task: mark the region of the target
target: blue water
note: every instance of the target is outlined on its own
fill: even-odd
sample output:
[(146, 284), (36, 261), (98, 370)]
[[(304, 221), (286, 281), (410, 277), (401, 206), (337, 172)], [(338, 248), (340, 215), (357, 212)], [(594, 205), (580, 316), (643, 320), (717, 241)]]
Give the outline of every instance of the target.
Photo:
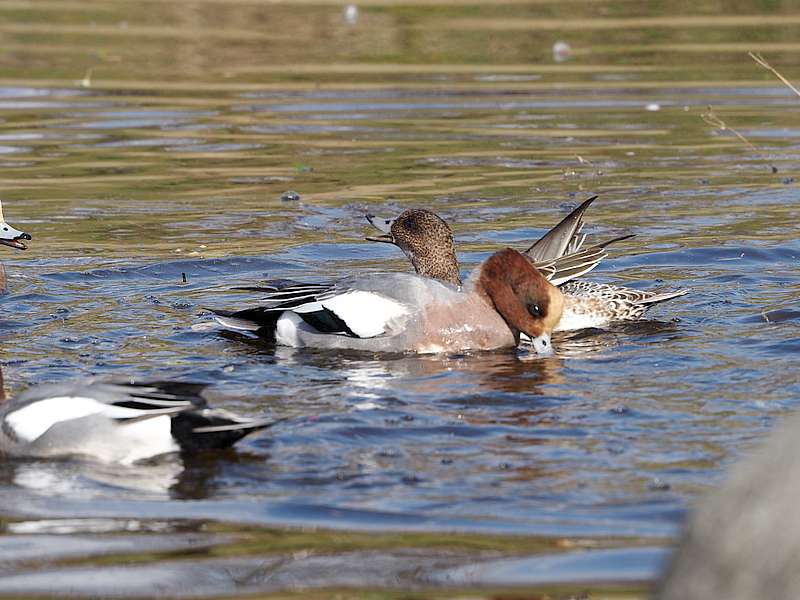
[[(13, 15), (11, 75), (0, 81), (0, 164), (5, 218), (34, 236), (27, 252), (0, 248), (8, 289), (0, 298), (0, 355), (7, 388), (13, 395), (36, 383), (98, 374), (208, 382), (210, 401), (245, 415), (288, 419), (217, 456), (169, 457), (129, 468), (78, 461), (8, 461), (0, 465), (0, 594), (152, 595), (169, 593), (202, 596), (308, 588), (476, 589), (626, 583), (644, 594), (666, 558), (690, 503), (721, 478), (724, 468), (754, 445), (800, 398), (798, 276), (797, 98), (738, 51), (710, 47), (701, 82), (692, 43), (743, 43), (766, 27), (779, 39), (787, 29), (754, 21), (744, 31), (706, 23), (686, 31), (670, 25), (626, 29), (626, 43), (610, 40), (604, 31), (570, 29), (575, 56), (560, 67), (520, 54), (530, 40), (512, 26), (508, 45), (488, 48), (462, 28), (495, 31), (505, 15), (487, 4), (483, 20), (458, 3), (434, 10), (361, 6), (361, 29), (342, 24), (340, 7), (243, 6), (234, 16), (212, 2), (178, 11), (171, 5), (155, 9), (166, 31), (184, 32), (173, 48), (167, 34), (143, 28), (153, 43), (130, 47), (130, 36), (156, 18), (134, 6), (73, 7), (73, 14), (108, 27), (89, 88), (78, 85), (87, 66), (62, 47), (83, 48), (92, 27), (72, 33), (57, 6)], [(520, 350), (439, 357), (295, 351), (212, 328), (209, 309), (252, 305), (255, 295), (231, 289), (276, 277), (321, 281), (352, 273), (410, 270), (397, 248), (367, 243), (366, 212), (392, 216), (411, 206), (431, 207), (452, 224), (465, 272), (504, 245), (523, 249), (593, 193), (600, 195), (585, 218), (591, 241), (635, 232), (634, 239), (617, 245), (590, 279), (645, 289), (691, 289), (690, 295), (654, 308), (646, 321), (556, 336), (557, 357), (543, 359)], [(753, 143), (756, 151), (700, 119), (707, 105)], [(296, 43), (262, 37), (258, 19), (274, 19), (296, 34)], [(30, 36), (42, 18), (64, 37), (56, 47)], [(566, 16), (558, 4), (545, 4), (551, 18), (603, 19), (588, 6)], [(60, 75), (38, 70), (35, 52), (48, 56)], [(504, 9), (526, 20), (535, 7), (514, 4)], [(790, 55), (776, 52), (772, 58), (793, 76)], [(226, 51), (225, 36), (240, 39), (235, 61)], [(419, 69), (393, 73), (399, 55)], [(642, 16), (659, 16), (662, 9), (637, 7)], [(388, 54), (375, 58), (379, 33)], [(441, 47), (418, 41), (434, 32)], [(274, 49), (270, 72), (262, 44)], [(398, 33), (408, 35), (408, 47), (396, 47)]]

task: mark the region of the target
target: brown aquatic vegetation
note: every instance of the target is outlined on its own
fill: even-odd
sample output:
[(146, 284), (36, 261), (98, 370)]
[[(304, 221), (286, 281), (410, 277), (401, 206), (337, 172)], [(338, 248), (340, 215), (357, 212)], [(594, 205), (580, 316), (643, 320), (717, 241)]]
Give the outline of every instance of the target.
[(758, 64), (771, 72), (783, 83), (797, 95), (800, 97), (800, 91), (790, 82), (776, 69), (767, 61), (763, 57), (760, 53), (748, 52), (748, 55)]
[[(701, 114), (703, 121), (721, 131), (728, 131), (735, 135), (742, 143), (755, 153), (760, 152), (742, 133), (726, 124), (713, 110), (712, 106), (708, 104), (707, 111)], [(773, 173), (777, 173), (778, 169), (772, 163), (768, 163)]]
[[(722, 131), (728, 131), (735, 135), (744, 145), (754, 152), (758, 152), (758, 150), (742, 133), (726, 124), (723, 120), (716, 115), (710, 105), (708, 105), (708, 111), (701, 114), (701, 118), (708, 124)], [(750, 51), (748, 54), (758, 65), (769, 71), (773, 74), (796, 95), (800, 98), (800, 91), (775, 68), (759, 53)], [(770, 163), (770, 166), (773, 173), (778, 173), (777, 167)]]

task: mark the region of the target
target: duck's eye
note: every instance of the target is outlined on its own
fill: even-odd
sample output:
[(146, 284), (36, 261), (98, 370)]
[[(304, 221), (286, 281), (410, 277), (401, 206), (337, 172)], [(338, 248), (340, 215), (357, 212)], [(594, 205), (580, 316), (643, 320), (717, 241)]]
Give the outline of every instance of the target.
[(538, 304), (529, 304), (527, 307), (529, 313), (534, 317), (542, 317), (543, 315), (542, 311)]

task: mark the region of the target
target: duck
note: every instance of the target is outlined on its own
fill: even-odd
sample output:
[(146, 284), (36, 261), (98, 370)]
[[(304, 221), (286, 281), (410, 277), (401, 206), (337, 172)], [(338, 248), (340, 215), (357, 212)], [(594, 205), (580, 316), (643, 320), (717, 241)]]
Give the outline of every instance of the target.
[(210, 408), (202, 394), (205, 384), (164, 381), (106, 381), (93, 379), (73, 382), (35, 385), (14, 398), (6, 398), (0, 369), (0, 456), (27, 458), (51, 458), (84, 457), (105, 463), (131, 464), (173, 452), (190, 453), (228, 448), (250, 433), (273, 426), (278, 420), (242, 418), (223, 409)]
[(22, 250), (27, 249), (27, 245), (23, 242), (26, 240), (28, 241), (32, 240), (32, 236), (9, 225), (4, 219), (2, 207), (2, 203), (0, 200), (0, 244)]
[(441, 280), (415, 274), (397, 273), (372, 273), (324, 283), (303, 283), (281, 280), (259, 287), (245, 288), (265, 294), (258, 306), (237, 311), (211, 309), (218, 323), (227, 329), (251, 333), (274, 340), (276, 344), (299, 348), (303, 347), (428, 354), (432, 353), (494, 350), (517, 347), (521, 335), (527, 335), (536, 354), (551, 355), (550, 333), (561, 317), (564, 301), (561, 291), (544, 277), (530, 260), (514, 249), (508, 248), (496, 252), (476, 269), (461, 288)]
[[(380, 219), (368, 213), (365, 217), (372, 225), (381, 231), (383, 235), (366, 237), (367, 241), (389, 243), (399, 247), (406, 255), (418, 274), (445, 281), (457, 286), (461, 286), (460, 270), (452, 231), (447, 223), (435, 213), (426, 209), (411, 209), (403, 212), (397, 219)], [(554, 285), (561, 286), (591, 271), (608, 256), (607, 246), (636, 236), (631, 233), (582, 249), (587, 236), (582, 231), (584, 226), (583, 214), (598, 196), (592, 196), (583, 202), (559, 223), (523, 252), (540, 272)]]
[[(598, 196), (593, 196), (585, 201), (554, 227), (522, 253), (551, 283), (559, 288), (563, 295), (563, 313), (552, 331), (572, 331), (589, 328), (600, 328), (616, 322), (640, 320), (651, 306), (688, 294), (689, 290), (653, 292), (577, 279), (595, 268), (607, 255), (606, 247), (614, 243), (629, 239), (634, 235), (624, 235), (582, 250), (587, 235), (583, 233), (583, 213)], [(418, 274), (459, 286), (461, 281), (453, 234), (448, 224), (438, 214), (426, 209), (416, 208), (407, 210), (394, 219), (380, 219), (373, 215), (366, 215), (368, 222), (381, 231), (382, 235), (365, 237), (368, 241), (393, 244), (403, 251)]]
[[(462, 285), (452, 229), (440, 216), (428, 209), (410, 209), (393, 219), (381, 219), (371, 214), (365, 215), (369, 223), (381, 231), (383, 235), (365, 237), (368, 241), (394, 244), (403, 251), (418, 274), (448, 282), (457, 286)], [(623, 235), (581, 251), (587, 236), (581, 232), (584, 226), (583, 214), (598, 196), (592, 196), (583, 202), (559, 223), (523, 252), (540, 272), (554, 285), (560, 285), (585, 274), (594, 269), (607, 255), (606, 249), (609, 245), (635, 236)]]

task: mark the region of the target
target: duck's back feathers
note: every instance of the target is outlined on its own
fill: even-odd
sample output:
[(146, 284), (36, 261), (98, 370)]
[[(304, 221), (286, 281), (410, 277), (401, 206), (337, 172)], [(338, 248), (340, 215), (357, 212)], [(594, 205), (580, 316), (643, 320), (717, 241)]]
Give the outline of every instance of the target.
[[(308, 307), (335, 287), (331, 282), (321, 283), (304, 283), (286, 279), (277, 279), (264, 282), (257, 286), (245, 286), (232, 288), (235, 290), (252, 291), (262, 294), (259, 306), (238, 311), (230, 311), (210, 308), (219, 324), (229, 330), (251, 332), (267, 337), (273, 337), (278, 320), (284, 311), (300, 307)], [(321, 315), (319, 326), (339, 331), (333, 321), (326, 326), (326, 318)], [(313, 314), (309, 314), (308, 319), (312, 321), (317, 320)]]
[[(5, 406), (3, 412), (8, 420), (17, 417), (25, 410), (39, 410), (48, 403), (54, 407), (60, 398), (74, 398), (82, 401), (86, 411), (100, 412), (114, 419), (122, 420), (147, 415), (168, 414), (207, 406), (205, 400), (200, 394), (206, 385), (174, 382), (118, 382), (89, 380), (82, 382), (72, 382), (64, 384), (45, 384), (30, 388), (15, 399), (11, 405)], [(70, 406), (67, 402), (63, 409), (64, 415), (75, 414), (70, 412)]]
[[(319, 331), (335, 333), (339, 332), (359, 338), (369, 338), (384, 334), (390, 329), (391, 325), (409, 314), (409, 308), (401, 302), (392, 298), (385, 294), (375, 291), (350, 289), (330, 295), (324, 296), (318, 300), (296, 308), (293, 310)], [(314, 318), (318, 323), (309, 321), (307, 315)], [(324, 328), (320, 327), (319, 321), (324, 321)]]
[(278, 279), (265, 282), (258, 286), (245, 286), (232, 288), (236, 290), (249, 291), (264, 293), (263, 301), (273, 304), (280, 304), (284, 306), (297, 306), (326, 292), (331, 288), (331, 282), (319, 283), (307, 283), (286, 279)]
[(296, 330), (302, 321), (317, 333), (334, 334), (366, 339), (388, 334), (401, 328), (415, 307), (437, 299), (447, 299), (449, 295), (459, 293), (451, 286), (438, 281), (407, 274), (371, 274), (356, 278), (349, 278), (326, 284), (300, 284), (260, 287), (259, 292), (274, 287), (261, 298), (259, 306), (238, 311), (224, 311), (212, 309), (218, 322), (225, 327), (241, 331), (251, 331), (268, 338), (274, 336), (276, 340), (287, 345), (294, 345)]
[(272, 425), (270, 421), (243, 419), (224, 411), (209, 409), (201, 393), (206, 385), (175, 382), (90, 382), (42, 385), (32, 388), (0, 408), (0, 453), (15, 456), (50, 456), (82, 454), (105, 461), (128, 463), (173, 451), (224, 447), (232, 444), (248, 433)]
[(588, 281), (581, 280), (579, 281), (572, 281), (561, 287), (563, 291), (575, 296), (589, 296), (611, 301), (616, 300), (645, 305), (652, 305), (688, 294), (689, 290), (685, 289), (672, 292), (654, 292)]
[(632, 321), (640, 319), (650, 307), (661, 302), (667, 301), (688, 294), (689, 290), (680, 290), (672, 292), (652, 292), (582, 280), (572, 281), (562, 286), (566, 301), (561, 321), (556, 328), (557, 331), (566, 331), (592, 327), (602, 327), (616, 321)]

